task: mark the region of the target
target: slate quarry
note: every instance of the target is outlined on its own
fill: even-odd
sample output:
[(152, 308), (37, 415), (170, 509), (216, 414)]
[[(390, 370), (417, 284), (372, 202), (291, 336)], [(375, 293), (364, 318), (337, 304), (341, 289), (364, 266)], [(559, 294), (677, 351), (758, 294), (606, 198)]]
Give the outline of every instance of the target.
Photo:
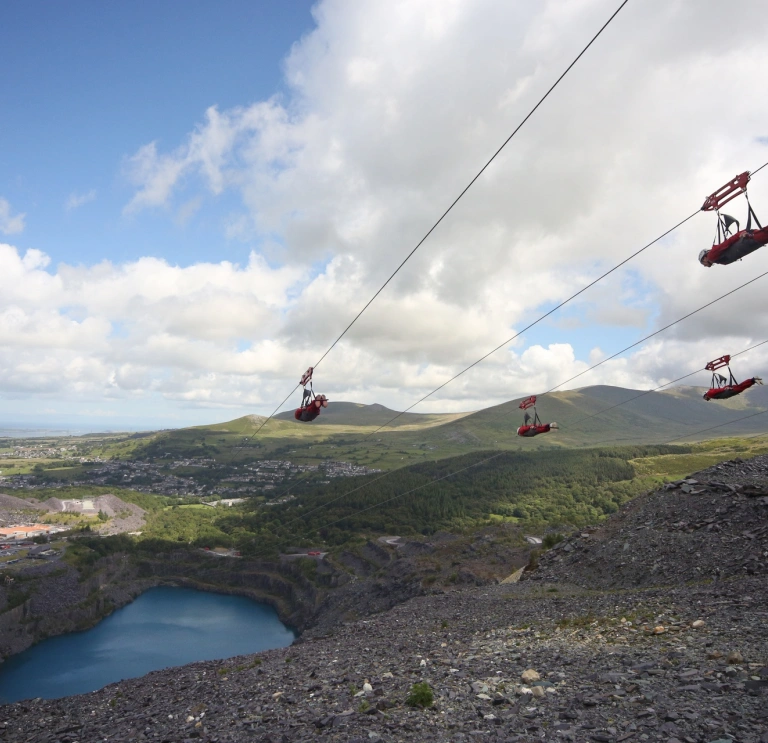
[[(635, 499), (598, 528), (575, 533), (539, 558), (539, 566), (518, 583), (430, 590), (383, 613), (306, 632), (293, 647), (255, 655), (189, 665), (114, 684), (91, 694), (59, 700), (30, 700), (0, 707), (0, 742), (83, 743), (106, 741), (280, 742), (337, 741), (341, 743), (447, 741), (662, 741), (666, 743), (768, 743), (768, 457), (724, 463)], [(433, 691), (433, 704), (424, 708), (405, 703), (415, 684), (426, 684)]]

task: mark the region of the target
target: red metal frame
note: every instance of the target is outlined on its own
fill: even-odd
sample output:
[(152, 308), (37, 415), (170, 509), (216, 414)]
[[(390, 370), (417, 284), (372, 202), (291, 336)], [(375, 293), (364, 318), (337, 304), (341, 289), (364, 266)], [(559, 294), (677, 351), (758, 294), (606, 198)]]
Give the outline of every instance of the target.
[(304, 386), (311, 381), (313, 372), (313, 368), (314, 367), (310, 366), (301, 378), (300, 383), (303, 387)]
[(724, 355), (710, 362), (705, 366), (705, 370), (710, 371), (714, 371), (720, 368), (729, 366), (730, 359), (731, 359), (730, 355)]
[(719, 210), (722, 206), (746, 191), (747, 184), (750, 179), (750, 175), (749, 171), (745, 171), (734, 178), (726, 184), (706, 198), (701, 210), (706, 211)]
[(532, 396), (520, 402), (519, 409), (525, 410), (536, 405), (536, 396)]

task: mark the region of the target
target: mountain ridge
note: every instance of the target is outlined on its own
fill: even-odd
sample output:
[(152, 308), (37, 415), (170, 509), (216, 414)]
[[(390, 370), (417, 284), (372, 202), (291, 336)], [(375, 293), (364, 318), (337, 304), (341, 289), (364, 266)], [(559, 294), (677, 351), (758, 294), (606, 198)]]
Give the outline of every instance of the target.
[[(543, 421), (550, 400), (591, 408), (589, 415), (601, 414), (591, 409), (601, 403), (605, 408), (633, 406), (634, 412), (649, 416), (660, 402), (685, 406), (680, 410), (688, 410), (704, 422), (719, 417), (717, 411), (753, 411), (768, 410), (768, 388), (755, 387), (743, 395), (723, 401), (703, 401), (703, 395), (708, 387), (680, 386), (662, 391), (647, 391), (608, 385), (592, 385), (582, 388), (539, 395), (536, 403)], [(316, 420), (312, 422), (313, 426), (323, 425), (366, 426), (386, 424), (397, 415), (397, 420), (392, 423), (393, 427), (418, 424), (434, 426), (501, 411), (511, 413), (528, 396), (522, 396), (478, 410), (454, 413), (425, 413), (401, 412), (377, 403), (368, 404), (344, 401), (332, 401)], [(273, 416), (273, 420), (287, 421), (300, 428), (307, 425), (295, 421), (292, 411), (284, 411)], [(250, 419), (261, 424), (265, 416), (249, 415), (213, 426), (224, 426), (235, 422)], [(196, 426), (203, 429), (212, 426)], [(523, 414), (520, 410), (519, 415), (522, 420)]]

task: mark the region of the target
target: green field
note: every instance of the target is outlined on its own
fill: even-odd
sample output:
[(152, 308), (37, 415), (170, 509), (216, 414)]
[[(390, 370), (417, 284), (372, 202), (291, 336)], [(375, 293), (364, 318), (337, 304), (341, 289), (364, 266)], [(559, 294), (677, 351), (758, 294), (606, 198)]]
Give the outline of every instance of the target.
[(631, 461), (639, 476), (648, 475), (671, 480), (679, 479), (699, 470), (705, 469), (726, 460), (737, 457), (748, 458), (768, 453), (768, 435), (759, 437), (747, 438), (717, 439), (696, 444), (689, 454), (670, 454)]

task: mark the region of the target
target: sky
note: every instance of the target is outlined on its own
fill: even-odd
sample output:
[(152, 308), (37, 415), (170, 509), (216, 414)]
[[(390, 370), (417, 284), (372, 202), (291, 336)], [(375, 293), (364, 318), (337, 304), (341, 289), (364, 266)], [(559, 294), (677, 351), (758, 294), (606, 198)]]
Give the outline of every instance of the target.
[[(271, 413), (336, 339), (619, 5), (618, 0), (305, 0), (111, 4), (39, 0), (0, 8), (0, 43), (7, 63), (0, 90), (0, 424), (88, 429), (169, 428)], [(414, 412), (470, 411), (547, 389), (768, 270), (768, 250), (727, 267), (702, 268), (695, 257), (712, 243), (716, 218), (700, 214), (507, 345), (518, 331), (699, 208), (705, 197), (735, 175), (768, 162), (768, 102), (755, 88), (768, 64), (768, 20), (759, 1), (632, 0), (317, 368), (314, 388), (331, 398), (404, 409), (501, 343), (502, 349), (415, 408)], [(657, 386), (768, 338), (767, 276), (563, 388), (608, 384), (644, 389)], [(768, 374), (768, 345), (738, 358), (736, 377)], [(758, 215), (768, 222), (768, 168), (754, 176), (748, 191)], [(747, 208), (742, 197), (725, 210), (743, 221)], [(707, 384), (704, 371), (690, 382)], [(298, 390), (284, 408), (299, 404)]]

